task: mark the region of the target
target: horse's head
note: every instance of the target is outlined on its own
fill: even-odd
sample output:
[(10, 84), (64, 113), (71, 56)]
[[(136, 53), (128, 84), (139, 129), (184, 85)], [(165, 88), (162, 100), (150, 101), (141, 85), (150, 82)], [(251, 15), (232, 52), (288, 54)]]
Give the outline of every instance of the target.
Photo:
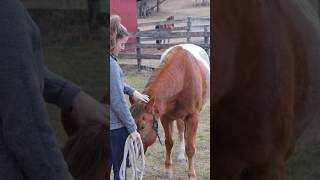
[[(109, 163), (105, 163), (109, 161), (109, 151), (110, 153), (109, 144), (109, 121), (107, 118), (107, 124), (96, 120), (84, 119), (84, 120), (75, 115), (71, 110), (67, 110), (69, 111), (62, 112), (61, 121), (62, 119), (62, 124), (69, 137), (67, 141), (62, 150), (65, 160), (68, 164), (69, 170), (75, 180), (94, 180), (109, 179), (111, 167)], [(101, 101), (102, 103), (109, 103), (108, 92), (107, 92)], [(109, 109), (109, 105), (107, 104), (105, 108)]]
[(156, 116), (153, 112), (152, 109), (152, 98), (148, 104), (140, 101), (132, 101), (132, 97), (131, 99), (130, 101), (132, 105), (130, 109), (132, 115), (135, 120), (137, 126), (137, 130), (140, 134), (144, 146), (144, 150), (146, 151), (148, 147), (154, 143), (156, 139), (158, 131), (158, 119), (157, 121)]
[(170, 17), (167, 17), (166, 21), (167, 19), (167, 21), (174, 20), (174, 16), (168, 16)]

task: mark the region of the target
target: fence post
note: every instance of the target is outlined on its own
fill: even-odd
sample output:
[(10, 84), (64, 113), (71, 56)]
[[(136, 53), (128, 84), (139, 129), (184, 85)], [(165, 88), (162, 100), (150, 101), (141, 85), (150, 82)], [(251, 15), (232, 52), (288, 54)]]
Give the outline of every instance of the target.
[(160, 0), (157, 0), (157, 12), (161, 11), (160, 10)]
[(191, 29), (191, 17), (187, 17), (187, 43), (191, 42), (190, 41), (189, 33)]
[[(136, 50), (137, 54), (137, 63), (139, 73), (141, 70), (141, 58), (140, 60), (141, 54), (141, 48), (139, 47), (140, 43), (140, 37), (138, 36), (136, 36), (136, 42), (137, 46)], [(140, 32), (139, 28), (138, 30), (137, 28), (137, 33)]]
[(142, 1), (140, 1), (136, 3), (140, 3), (138, 4), (139, 12), (139, 16), (141, 19), (142, 15)]
[[(204, 44), (208, 45), (209, 43), (209, 42), (208, 38), (209, 40), (208, 35), (208, 27), (205, 26), (204, 29), (205, 34), (204, 39)], [(209, 55), (209, 49), (207, 48), (205, 48), (206, 51)]]

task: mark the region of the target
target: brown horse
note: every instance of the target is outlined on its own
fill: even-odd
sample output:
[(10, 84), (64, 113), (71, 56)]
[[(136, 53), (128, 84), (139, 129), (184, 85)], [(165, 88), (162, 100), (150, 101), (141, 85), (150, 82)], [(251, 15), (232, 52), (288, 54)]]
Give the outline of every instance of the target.
[(320, 33), (319, 20), (315, 12), (307, 1), (271, 0), (266, 1), (248, 0), (244, 2), (236, 0), (216, 0), (213, 9), (214, 48), (213, 81), (213, 135), (212, 139), (213, 173), (215, 180), (284, 180), (285, 162), (293, 150), (298, 138), (311, 120), (319, 117), (320, 93)]
[[(209, 96), (210, 80), (209, 58), (207, 54), (201, 47), (191, 44), (184, 44), (172, 47), (165, 51), (161, 58), (161, 63), (159, 69), (153, 73), (148, 82), (143, 93), (150, 96), (150, 100), (147, 104), (140, 102), (134, 102), (131, 107), (131, 112), (135, 120), (144, 145), (145, 150), (155, 141), (157, 132), (157, 122), (156, 118), (160, 117), (165, 134), (166, 157), (165, 162), (165, 171), (167, 178), (172, 178), (172, 163), (171, 152), (173, 145), (172, 135), (173, 121), (178, 119), (181, 130), (185, 130), (184, 135), (186, 144), (185, 148), (188, 159), (189, 165), (188, 175), (190, 179), (195, 179), (194, 160), (196, 135), (199, 119), (199, 112)], [(185, 125), (181, 127), (181, 122)]]
[[(172, 23), (170, 24), (164, 24), (156, 25), (155, 28), (156, 30), (165, 31), (169, 31), (169, 33), (174, 26), (174, 24)], [(174, 20), (174, 16), (171, 16), (167, 17), (166, 21), (170, 21)], [(162, 42), (163, 41), (163, 44), (165, 44), (165, 40), (161, 40), (156, 40), (156, 44), (161, 44)], [(169, 45), (170, 40), (171, 39), (167, 39)]]
[[(69, 167), (70, 172), (75, 180), (106, 180), (110, 179), (110, 174), (111, 168), (108, 162), (109, 154), (109, 128), (108, 123), (95, 121), (96, 120), (85, 120), (89, 123), (80, 122), (79, 118), (75, 117), (72, 113), (72, 111), (62, 112), (62, 123), (64, 128), (68, 134), (69, 138), (63, 148), (64, 157)], [(107, 100), (104, 96), (103, 100), (104, 104)]]

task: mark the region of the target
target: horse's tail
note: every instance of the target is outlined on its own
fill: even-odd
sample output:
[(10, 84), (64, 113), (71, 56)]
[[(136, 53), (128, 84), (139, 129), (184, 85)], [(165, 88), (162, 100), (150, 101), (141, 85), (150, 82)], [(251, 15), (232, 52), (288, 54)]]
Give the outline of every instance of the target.
[(69, 167), (70, 172), (75, 179), (79, 180), (90, 179), (97, 174), (98, 171), (101, 172), (101, 167), (107, 167), (100, 163), (106, 163), (107, 165), (109, 150), (109, 131), (106, 123), (94, 121), (90, 121), (90, 122), (83, 126), (71, 136), (63, 148), (63, 152), (65, 160)]

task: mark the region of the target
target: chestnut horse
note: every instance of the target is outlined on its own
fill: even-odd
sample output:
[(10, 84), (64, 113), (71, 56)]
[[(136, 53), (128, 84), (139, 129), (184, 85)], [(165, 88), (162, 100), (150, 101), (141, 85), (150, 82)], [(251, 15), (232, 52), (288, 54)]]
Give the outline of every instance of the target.
[[(157, 122), (156, 118), (160, 117), (165, 134), (165, 145), (166, 149), (165, 168), (166, 178), (172, 178), (172, 163), (171, 152), (173, 145), (172, 135), (173, 121), (179, 119), (180, 128), (184, 130), (185, 144), (185, 148), (188, 159), (189, 165), (188, 175), (190, 179), (196, 179), (196, 174), (194, 168), (194, 159), (196, 139), (196, 133), (199, 121), (199, 114), (202, 108), (209, 96), (210, 82), (210, 75), (209, 58), (206, 52), (201, 47), (191, 44), (183, 44), (172, 47), (165, 51), (161, 58), (161, 63), (159, 67), (151, 76), (143, 92), (145, 94), (149, 95), (150, 99), (149, 103), (137, 102), (133, 102), (130, 110), (135, 120), (144, 145), (145, 150), (155, 141), (157, 133)], [(180, 126), (182, 122), (184, 125)]]
[[(174, 24), (172, 23), (170, 24), (164, 24), (156, 25), (155, 28), (156, 30), (165, 31), (169, 31), (169, 32), (172, 30), (170, 29), (174, 27)], [(166, 21), (170, 21), (174, 20), (174, 16), (171, 16), (167, 17)], [(163, 44), (165, 44), (165, 40), (161, 40), (156, 40), (156, 44), (161, 44), (162, 41), (163, 41)], [(169, 44), (170, 40), (170, 39), (167, 40)]]
[[(81, 122), (80, 118), (75, 117), (72, 113), (72, 111), (62, 112), (62, 123), (64, 128), (68, 134), (69, 138), (63, 148), (63, 152), (65, 160), (69, 166), (69, 170), (75, 180), (109, 180), (111, 168), (110, 163), (108, 163), (109, 153), (109, 129), (108, 122), (100, 122), (93, 120), (87, 120), (86, 119), (87, 123)], [(103, 98), (103, 104), (107, 101), (106, 97)]]
[(285, 163), (293, 150), (298, 138), (309, 123), (319, 117), (320, 95), (320, 31), (319, 18), (308, 2), (299, 0), (268, 0), (264, 1), (250, 0), (245, 1), (231, 0), (216, 0), (213, 7), (214, 50), (213, 79), (213, 134), (212, 138), (213, 174), (215, 180), (285, 180)]

